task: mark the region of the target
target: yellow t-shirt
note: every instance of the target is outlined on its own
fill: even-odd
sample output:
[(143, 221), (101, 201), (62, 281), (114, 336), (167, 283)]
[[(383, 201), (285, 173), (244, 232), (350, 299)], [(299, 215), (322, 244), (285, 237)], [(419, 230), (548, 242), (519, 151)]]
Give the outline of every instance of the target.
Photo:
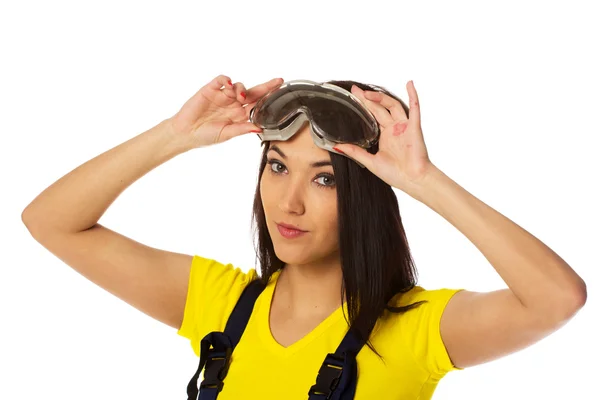
[[(442, 313), (448, 301), (459, 289), (426, 290), (416, 285), (411, 291), (396, 297), (395, 305), (406, 305), (422, 300), (430, 301), (402, 314), (393, 314), (384, 321), (380, 318), (371, 335), (370, 341), (384, 359), (385, 364), (365, 344), (357, 356), (357, 368), (358, 378), (354, 400), (369, 400), (430, 399), (440, 379), (450, 370), (462, 370), (452, 364), (440, 335), (439, 324)], [(279, 271), (277, 271), (257, 299), (246, 329), (232, 356), (230, 365), (219, 400), (279, 400), (283, 398), (293, 400), (307, 400), (310, 387), (314, 385), (319, 370), (326, 355), (335, 351), (348, 330), (341, 306), (303, 338), (287, 347), (280, 345), (271, 334), (268, 321), (271, 301)], [(177, 333), (190, 340), (194, 353), (199, 357), (200, 342), (210, 331), (224, 331), (227, 320), (246, 285), (258, 276), (254, 269), (244, 273), (240, 268), (195, 255), (192, 262), (186, 305), (182, 325)]]

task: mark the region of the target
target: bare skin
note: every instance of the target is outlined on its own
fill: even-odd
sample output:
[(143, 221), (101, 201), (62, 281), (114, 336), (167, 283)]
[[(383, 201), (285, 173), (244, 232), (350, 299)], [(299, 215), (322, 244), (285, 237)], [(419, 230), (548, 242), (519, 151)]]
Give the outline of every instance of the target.
[[(278, 161), (271, 164), (267, 163), (260, 184), (261, 194), (269, 232), (273, 241), (276, 254), (286, 264), (277, 282), (271, 306), (270, 321), (272, 335), (281, 344), (287, 347), (304, 336), (342, 305), (340, 294), (342, 282), (341, 264), (339, 255), (337, 217), (337, 203), (335, 181), (327, 177), (334, 174), (331, 165), (314, 168), (309, 165), (315, 161), (330, 160), (329, 152), (316, 146), (311, 138), (308, 125), (306, 125), (288, 141), (273, 141), (269, 143), (270, 148), (275, 145), (285, 154), (285, 158), (276, 150), (267, 151), (267, 160)], [(282, 236), (277, 229), (276, 222), (284, 222), (309, 231), (300, 238), (289, 239)]]
[[(98, 221), (107, 209), (125, 189), (150, 171), (176, 156), (192, 149), (221, 143), (239, 135), (254, 131), (258, 128), (247, 121), (249, 110), (258, 98), (280, 84), (283, 80), (273, 80), (248, 89), (240, 82), (229, 84), (229, 77), (223, 75), (216, 78), (193, 95), (176, 114), (144, 132), (88, 161), (67, 174), (40, 193), (23, 211), (22, 220), (34, 238), (47, 249), (83, 276), (147, 315), (178, 330), (183, 320), (192, 255), (171, 252), (147, 246), (101, 225)], [(275, 291), (271, 311), (271, 330), (282, 345), (291, 344), (309, 332), (340, 305), (339, 291), (330, 290), (341, 286), (341, 271), (332, 229), (337, 226), (335, 219), (335, 189), (318, 188), (318, 183), (327, 184), (323, 178), (314, 179), (316, 173), (333, 172), (329, 165), (310, 172), (306, 167), (310, 159), (329, 159), (328, 152), (314, 146), (305, 132), (299, 132), (294, 139), (280, 145), (292, 160), (283, 160), (290, 171), (283, 178), (264, 174), (262, 189), (269, 218), (268, 225), (279, 255), (289, 263)], [(316, 257), (302, 260), (276, 229), (274, 219), (278, 222), (302, 221), (310, 232), (310, 252), (316, 251)], [(283, 187), (291, 190), (289, 197), (278, 197)]]
[(183, 319), (192, 256), (149, 247), (97, 223), (107, 209), (126, 188), (150, 171), (176, 156), (192, 149), (214, 145), (259, 128), (247, 121), (250, 109), (260, 97), (283, 83), (283, 79), (274, 79), (247, 89), (241, 82), (231, 83), (228, 76), (220, 75), (196, 92), (176, 114), (144, 132), (84, 163), (55, 182), (38, 195), (24, 210), (21, 217), (32, 237), (66, 264), (91, 281), (149, 316), (179, 330)]

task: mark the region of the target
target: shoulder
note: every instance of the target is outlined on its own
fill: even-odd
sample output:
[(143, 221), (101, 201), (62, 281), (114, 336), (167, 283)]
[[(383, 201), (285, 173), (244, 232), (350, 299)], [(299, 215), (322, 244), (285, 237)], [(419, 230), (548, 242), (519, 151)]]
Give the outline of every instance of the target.
[(203, 287), (207, 294), (218, 295), (227, 295), (232, 290), (237, 288), (242, 290), (248, 283), (258, 277), (254, 268), (246, 272), (230, 263), (225, 264), (210, 258), (194, 255), (192, 261), (192, 266), (190, 272), (190, 284)]
[(460, 288), (448, 288), (426, 289), (421, 286), (416, 286), (404, 293), (399, 293), (394, 297), (390, 303), (391, 306), (400, 307), (413, 306), (403, 312), (400, 321), (403, 325), (419, 325), (419, 330), (424, 331), (425, 329), (437, 331), (439, 328), (439, 324), (443, 313), (453, 296), (464, 289)]
[(241, 268), (230, 263), (222, 263), (210, 258), (194, 255), (190, 272), (188, 291), (188, 302), (193, 303), (208, 304), (212, 307), (219, 304), (211, 304), (214, 303), (226, 302), (226, 308), (231, 302), (235, 303), (246, 286), (258, 276), (254, 269), (244, 272)]
[(416, 361), (429, 373), (439, 378), (452, 370), (459, 370), (451, 362), (440, 332), (440, 324), (442, 316), (449, 302), (455, 294), (466, 289), (458, 288), (448, 288), (426, 289), (420, 286), (416, 286), (407, 292), (397, 294), (390, 305), (398, 307), (421, 303), (398, 315), (391, 314), (391, 319), (396, 321), (392, 324), (392, 333), (399, 342), (411, 349)]
[(454, 294), (465, 289), (449, 288), (426, 289), (417, 285), (410, 290), (404, 293), (398, 293), (392, 300), (394, 306), (405, 306), (421, 301), (429, 305), (429, 308), (434, 307), (444, 307)]
[(252, 268), (246, 272), (230, 263), (223, 263), (210, 258), (194, 255), (191, 266), (183, 322), (177, 333), (182, 336), (191, 340), (192, 346), (197, 355), (199, 342), (207, 333), (217, 330), (223, 330), (230, 315), (241, 294), (248, 284), (258, 277), (256, 270)]

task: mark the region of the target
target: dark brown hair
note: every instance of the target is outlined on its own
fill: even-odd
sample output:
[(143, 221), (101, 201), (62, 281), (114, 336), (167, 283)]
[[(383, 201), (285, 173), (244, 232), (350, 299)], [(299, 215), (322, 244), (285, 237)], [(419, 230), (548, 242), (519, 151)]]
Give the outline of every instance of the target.
[[(338, 208), (339, 245), (343, 278), (341, 300), (345, 289), (349, 318), (345, 319), (359, 339), (363, 340), (381, 358), (368, 339), (370, 329), (380, 317), (385, 316), (385, 312), (402, 313), (420, 305), (423, 301), (400, 307), (391, 306), (387, 303), (397, 294), (409, 291), (417, 284), (417, 272), (411, 254), (399, 211), (398, 201), (392, 187), (368, 170), (359, 166), (352, 160), (340, 155), (329, 152), (335, 176)], [(268, 231), (260, 191), (260, 181), (266, 165), (266, 156), (269, 146), (265, 145), (258, 173), (258, 180), (253, 204), (252, 223), (257, 241), (256, 252), (260, 265), (260, 278), (266, 285), (273, 273), (283, 268), (285, 264), (275, 254), (273, 243)], [(400, 102), (405, 112), (409, 116), (409, 108), (403, 101), (382, 87), (349, 80), (326, 82), (350, 91), (353, 84), (364, 90), (379, 90), (391, 96)], [(378, 142), (366, 151), (375, 154), (378, 150)], [(348, 132), (351, 137), (360, 136), (360, 132)], [(355, 130), (362, 127), (342, 127)]]

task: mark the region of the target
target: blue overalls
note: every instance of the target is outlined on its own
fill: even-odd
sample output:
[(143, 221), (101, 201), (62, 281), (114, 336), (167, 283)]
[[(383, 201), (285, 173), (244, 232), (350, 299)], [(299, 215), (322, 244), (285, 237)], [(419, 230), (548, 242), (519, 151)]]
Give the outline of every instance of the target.
[[(254, 279), (243, 291), (227, 322), (224, 332), (215, 331), (208, 334), (202, 339), (200, 348), (201, 352), (199, 365), (187, 388), (188, 400), (216, 400), (219, 393), (223, 387), (225, 378), (227, 374), (231, 356), (244, 331), (253, 309), (256, 300), (266, 286), (258, 279)], [(308, 400), (350, 400), (354, 398), (357, 380), (357, 373), (356, 356), (365, 342), (359, 340), (349, 330), (334, 353), (327, 354), (318, 373), (315, 383), (308, 392)], [(201, 371), (205, 366), (204, 378), (198, 391), (197, 381)]]

